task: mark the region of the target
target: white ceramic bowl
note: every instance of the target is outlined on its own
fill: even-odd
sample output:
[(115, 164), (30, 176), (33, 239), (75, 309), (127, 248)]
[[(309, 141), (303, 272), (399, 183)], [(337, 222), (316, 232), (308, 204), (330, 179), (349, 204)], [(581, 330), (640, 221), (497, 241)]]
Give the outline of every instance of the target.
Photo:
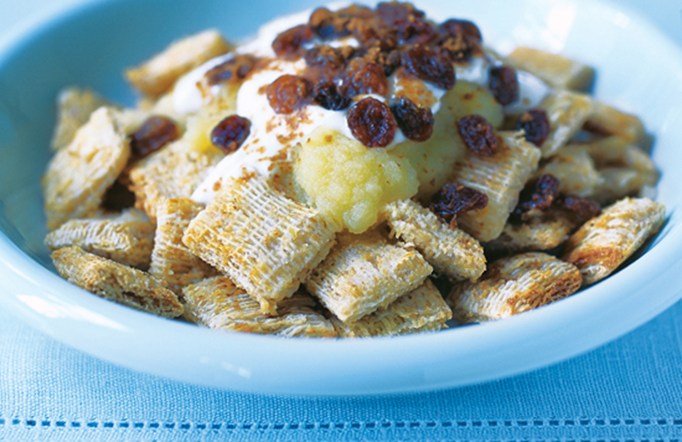
[(220, 27), (228, 37), (237, 38), (253, 33), (258, 25), (280, 14), (315, 6), (315, 2), (189, 0), (95, 1), (35, 25), (0, 45), (0, 267), (1, 303), (50, 336), (97, 357), (136, 370), (203, 385), (256, 392), (307, 394), (364, 394), (422, 390), (462, 385), (503, 377), (557, 362), (612, 340), (655, 316), (680, 298), (682, 259), (682, 230), (679, 213), (682, 184), (682, 154), (678, 143), (682, 136), (682, 58), (678, 49), (642, 18), (611, 3), (588, 1), (421, 1), (419, 5), (438, 19), (454, 16), (473, 18), (480, 26), (487, 41), (506, 47), (515, 42), (564, 52), (598, 67), (597, 96), (640, 114), (656, 137), (654, 159), (663, 172), (658, 198), (667, 205), (669, 218), (664, 228), (640, 258), (610, 278), (568, 299), (503, 321), (414, 336), (345, 341), (288, 339), (213, 331), (148, 315), (92, 296), (62, 280), (53, 271), (42, 243), (44, 232), (39, 181), (49, 156), (48, 141), (54, 121), (53, 100), (60, 87), (72, 84), (90, 86), (111, 98), (131, 104), (133, 97), (121, 76), (122, 69), (141, 61), (179, 36), (208, 27)]

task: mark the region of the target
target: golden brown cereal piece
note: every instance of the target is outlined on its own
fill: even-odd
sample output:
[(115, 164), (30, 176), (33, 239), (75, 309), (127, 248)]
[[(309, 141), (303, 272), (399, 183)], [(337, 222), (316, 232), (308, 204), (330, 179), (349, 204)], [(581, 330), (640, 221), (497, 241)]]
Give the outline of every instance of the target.
[(569, 145), (564, 148), (559, 150), (546, 164), (544, 164), (536, 174), (538, 176), (546, 174), (550, 174), (559, 179), (560, 184), (559, 191), (565, 194), (588, 197), (594, 194), (595, 189), (603, 185), (603, 178), (597, 170), (592, 158), (586, 149), (580, 145)]
[(665, 216), (665, 207), (661, 204), (645, 198), (626, 198), (617, 202), (603, 211), (601, 215), (590, 220), (568, 239), (563, 259), (576, 265), (580, 270), (585, 286), (594, 283), (606, 277), (619, 267), (623, 262), (642, 246), (645, 241), (659, 231), (663, 224)]
[(523, 139), (522, 133), (516, 132), (499, 132), (498, 137), (498, 144), (499, 150), (493, 157), (481, 157), (470, 154), (456, 164), (453, 175), (454, 181), (488, 195), (488, 205), (483, 209), (470, 211), (459, 217), (457, 221), (461, 228), (481, 241), (490, 241), (498, 237), (502, 232), (509, 216), (517, 204), (519, 195), (529, 177), (536, 171), (540, 157), (540, 150)]
[(590, 130), (605, 134), (618, 136), (628, 143), (636, 145), (646, 149), (650, 147), (651, 141), (640, 118), (635, 115), (624, 112), (602, 102), (598, 101), (593, 101), (593, 110), (586, 123), (586, 127)]
[(87, 123), (79, 129), (70, 145), (59, 150), (52, 159), (43, 178), (43, 184), (48, 230), (55, 229), (70, 219), (92, 216), (100, 206), (106, 191), (122, 172), (130, 155), (130, 149), (127, 137), (120, 127), (115, 110), (107, 108), (100, 108), (93, 113)]
[(149, 266), (154, 240), (154, 226), (143, 212), (133, 208), (120, 214), (104, 216), (86, 219), (76, 219), (68, 221), (45, 237), (45, 244), (52, 250), (70, 246), (77, 246), (88, 252), (104, 257), (128, 266), (137, 267), (145, 269)]
[(199, 151), (188, 145), (184, 137), (179, 140), (170, 144), (133, 165), (129, 173), (131, 184), (131, 189), (135, 194), (137, 207), (144, 210), (152, 220), (156, 220), (156, 206), (165, 199), (181, 197), (189, 198), (195, 189), (207, 175), (211, 167), (220, 161), (224, 155), (217, 151)]
[(561, 151), (577, 148), (586, 151), (592, 159), (600, 176), (600, 180), (594, 188), (591, 197), (603, 204), (610, 203), (627, 196), (637, 195), (646, 187), (655, 185), (658, 180), (659, 174), (650, 157), (639, 148), (616, 136), (612, 136), (588, 143), (570, 146)]
[(212, 267), (193, 254), (182, 242), (182, 237), (190, 222), (203, 209), (203, 205), (197, 203), (187, 198), (171, 198), (161, 202), (157, 207), (157, 225), (149, 273), (157, 278), (176, 293), (180, 292), (182, 287), (198, 282), (217, 273)]
[(232, 181), (218, 192), (215, 198), (190, 224), (185, 233), (183, 241), (193, 253), (229, 277), (260, 303), (263, 313), (274, 313), (279, 302), (293, 294), (312, 269), (322, 261), (334, 244), (335, 231), (333, 226), (323, 219), (317, 211), (288, 199), (271, 189), (264, 177), (250, 177)]
[(179, 77), (212, 58), (225, 53), (231, 50), (231, 45), (225, 41), (217, 30), (206, 30), (173, 43), (163, 51), (141, 65), (126, 71), (126, 76), (133, 86), (146, 95), (157, 97), (170, 89)]
[(531, 219), (519, 224), (507, 223), (501, 236), (485, 245), (486, 250), (494, 254), (508, 254), (529, 251), (540, 251), (549, 250), (557, 247), (566, 240), (573, 229), (577, 227), (576, 220), (563, 211), (550, 209)]
[(500, 319), (544, 305), (572, 294), (581, 287), (581, 278), (579, 270), (573, 265), (546, 254), (534, 252), (517, 255), (499, 260), (493, 263), (479, 281), (474, 283), (468, 282), (458, 284), (454, 286), (448, 298), (448, 302), (452, 308), (455, 319), (461, 322), (473, 322)]
[(411, 200), (402, 200), (388, 204), (385, 209), (385, 214), (393, 235), (406, 242), (414, 245), (434, 268), (436, 272), (443, 274), (453, 280), (461, 280), (465, 279), (474, 280), (478, 279), (485, 270), (486, 262), (482, 247), (478, 241), (465, 232), (457, 228), (451, 228), (439, 220), (434, 213)]
[(379, 235), (372, 231), (362, 235), (344, 235), (340, 238), (339, 243), (322, 263), (314, 269), (310, 277), (305, 283), (307, 290), (338, 318), (345, 323), (354, 322), (382, 307), (387, 306), (402, 296), (419, 287), (432, 271), (432, 267), (428, 263), (417, 251), (390, 244)]
[(263, 314), (258, 303), (242, 289), (238, 288), (226, 277), (215, 277), (183, 288), (185, 304), (185, 316), (188, 320), (211, 328), (241, 332), (278, 335), (288, 337), (304, 336), (309, 337), (335, 337), (337, 334), (331, 322), (316, 310), (317, 304), (310, 296), (304, 293), (297, 293), (279, 303), (277, 317)]
[(70, 144), (79, 128), (88, 121), (91, 114), (97, 109), (108, 104), (108, 102), (92, 91), (88, 89), (82, 89), (75, 87), (69, 87), (60, 91), (57, 100), (57, 123), (53, 135), (51, 145), (54, 150), (58, 150)]
[(430, 280), (426, 279), (423, 285), (403, 296), (385, 308), (376, 311), (351, 324), (344, 323), (333, 317), (332, 321), (342, 337), (356, 337), (387, 336), (442, 329), (447, 321), (452, 318), (452, 312), (438, 290)]
[(552, 87), (558, 89), (568, 89), (582, 91), (588, 90), (594, 79), (595, 72), (593, 68), (589, 66), (561, 55), (537, 49), (526, 47), (517, 47), (506, 57), (508, 62), (519, 69), (527, 71), (543, 80)]
[(550, 126), (550, 133), (541, 148), (543, 158), (550, 157), (556, 153), (580, 130), (592, 111), (592, 99), (587, 95), (575, 93), (567, 91), (556, 91), (547, 97), (539, 106), (546, 111)]
[(84, 251), (75, 245), (56, 250), (51, 255), (54, 265), (61, 276), (78, 286), (99, 296), (122, 304), (164, 317), (177, 317), (183, 314), (183, 307), (173, 292), (166, 288), (158, 281), (146, 273)]

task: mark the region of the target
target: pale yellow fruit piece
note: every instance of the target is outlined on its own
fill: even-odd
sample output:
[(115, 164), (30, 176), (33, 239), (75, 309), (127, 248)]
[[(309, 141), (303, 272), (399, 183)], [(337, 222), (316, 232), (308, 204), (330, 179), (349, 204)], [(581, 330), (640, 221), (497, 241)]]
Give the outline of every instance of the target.
[(323, 128), (318, 128), (309, 136), (295, 153), (294, 175), (296, 183), (304, 192), (308, 200), (326, 218), (355, 233), (363, 232), (375, 224), (384, 205), (392, 201), (412, 197), (417, 191), (418, 184), (416, 173), (407, 160), (389, 155), (386, 150), (381, 148), (369, 149), (356, 140), (350, 139), (337, 132)]
[(560, 192), (583, 197), (588, 197), (592, 195), (595, 189), (603, 183), (603, 179), (597, 170), (593, 161), (586, 149), (578, 145), (569, 145), (559, 151), (544, 165), (540, 169), (536, 175), (551, 174), (560, 180)]
[(409, 141), (404, 142), (389, 151), (389, 155), (408, 160), (416, 172), (419, 183), (418, 195), (420, 199), (427, 199), (439, 190), (451, 177), (454, 163), (465, 154), (466, 149), (457, 131), (455, 123), (461, 117), (475, 114), (483, 116), (495, 127), (500, 127), (504, 117), (502, 108), (496, 101), (488, 89), (474, 83), (464, 81), (460, 81), (442, 97), (440, 110), (436, 113), (433, 134), (429, 139), (420, 143)]

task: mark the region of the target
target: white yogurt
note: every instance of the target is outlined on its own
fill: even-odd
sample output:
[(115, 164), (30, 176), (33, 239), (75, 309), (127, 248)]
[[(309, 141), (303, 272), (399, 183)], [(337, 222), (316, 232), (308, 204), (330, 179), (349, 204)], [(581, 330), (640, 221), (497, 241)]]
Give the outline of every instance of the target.
[[(207, 177), (191, 196), (197, 202), (208, 203), (214, 198), (216, 190), (221, 188), (232, 178), (238, 177), (245, 173), (255, 172), (265, 175), (276, 173), (278, 162), (289, 155), (289, 148), (304, 141), (306, 136), (319, 127), (324, 127), (338, 132), (352, 139), (352, 134), (347, 124), (345, 111), (331, 111), (315, 105), (309, 105), (288, 115), (277, 114), (270, 105), (264, 89), (280, 76), (286, 74), (299, 75), (306, 67), (304, 59), (295, 62), (275, 61), (268, 68), (255, 73), (244, 82), (238, 91), (236, 113), (252, 122), (250, 134), (239, 149), (226, 157), (214, 167)], [(203, 98), (197, 84), (208, 70), (234, 56), (229, 54), (208, 61), (179, 80), (173, 92), (173, 104), (177, 113), (187, 114), (199, 111)], [(236, 52), (270, 58), (275, 57), (271, 45), (273, 39), (283, 31), (307, 21), (311, 11), (304, 12), (277, 19), (260, 28), (257, 37), (239, 46)], [(527, 72), (519, 71), (520, 99), (504, 108), (508, 112), (518, 112), (537, 106), (550, 90), (543, 82)], [(465, 65), (456, 65), (456, 80), (473, 82), (484, 86), (488, 85), (488, 72), (493, 63), (483, 56), (477, 56)], [(431, 109), (434, 114), (439, 110), (441, 99), (446, 91), (425, 82), (426, 87), (435, 99)], [(393, 74), (389, 79), (390, 95), (395, 96), (402, 87)], [(328, 44), (335, 46), (349, 45), (357, 46), (358, 42), (352, 38), (348, 37)], [(388, 150), (406, 139), (399, 129)], [(214, 86), (210, 92), (217, 93), (220, 86)], [(386, 98), (372, 95), (376, 99), (386, 102)], [(357, 96), (356, 101), (366, 96)], [(310, 42), (311, 46), (319, 42)]]

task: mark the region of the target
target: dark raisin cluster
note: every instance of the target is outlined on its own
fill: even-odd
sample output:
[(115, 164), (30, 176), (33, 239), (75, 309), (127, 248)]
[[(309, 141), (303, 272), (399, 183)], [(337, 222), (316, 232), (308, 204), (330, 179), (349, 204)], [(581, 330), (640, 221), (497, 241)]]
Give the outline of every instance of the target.
[(488, 198), (486, 194), (458, 183), (450, 183), (443, 186), (433, 198), (430, 206), (432, 211), (438, 216), (448, 223), (451, 228), (457, 228), (457, 217), (469, 211), (474, 210), (482, 209), (486, 207), (488, 203)]
[[(288, 113), (307, 103), (314, 103), (330, 110), (343, 110), (349, 108), (355, 97), (370, 94), (387, 97), (389, 93), (388, 77), (398, 69), (442, 89), (451, 89), (456, 81), (453, 63), (466, 61), (480, 49), (481, 33), (474, 23), (466, 20), (451, 19), (439, 25), (427, 19), (424, 13), (409, 3), (385, 2), (373, 9), (355, 4), (335, 11), (319, 7), (311, 15), (307, 24), (297, 26), (280, 33), (272, 43), (273, 50), (278, 56), (288, 60), (304, 59), (307, 67), (297, 80), (287, 78), (286, 83), (280, 78), (267, 91), (270, 105), (277, 113)], [(354, 105), (348, 115), (348, 122), (352, 132), (364, 144), (370, 147), (383, 146), (391, 143), (397, 125), (410, 140), (423, 141), (430, 137), (433, 129), (433, 114), (401, 99), (394, 103), (384, 104), (376, 100)], [(359, 42), (359, 47), (331, 47), (326, 42), (351, 35)]]

